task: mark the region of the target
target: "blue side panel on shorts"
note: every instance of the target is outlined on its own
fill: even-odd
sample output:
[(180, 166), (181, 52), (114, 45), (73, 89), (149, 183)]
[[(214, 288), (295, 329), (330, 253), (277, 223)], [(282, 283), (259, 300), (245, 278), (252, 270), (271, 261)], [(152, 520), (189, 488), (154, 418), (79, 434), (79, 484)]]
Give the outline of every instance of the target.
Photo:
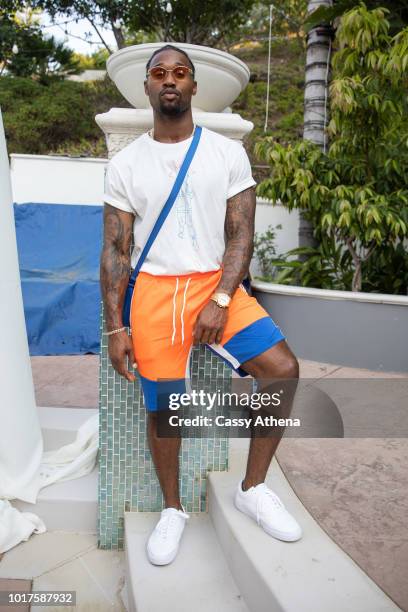
[[(241, 364), (261, 354), (285, 338), (281, 330), (270, 317), (264, 317), (256, 321), (243, 329), (232, 337), (223, 347), (232, 356)], [(245, 376), (247, 373), (239, 367), (237, 371), (241, 376)]]
[(154, 412), (168, 409), (169, 405), (169, 396), (173, 393), (182, 394), (186, 392), (186, 384), (185, 379), (153, 381), (140, 375), (146, 409), (150, 412)]

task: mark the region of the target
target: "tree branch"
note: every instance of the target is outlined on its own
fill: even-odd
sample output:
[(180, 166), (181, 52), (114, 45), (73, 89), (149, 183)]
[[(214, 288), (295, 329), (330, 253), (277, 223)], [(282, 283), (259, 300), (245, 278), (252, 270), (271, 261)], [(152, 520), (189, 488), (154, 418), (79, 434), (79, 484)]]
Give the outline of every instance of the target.
[(67, 30), (63, 28), (58, 24), (54, 24), (61, 29), (64, 33), (65, 34), (71, 38), (74, 38), (85, 42), (91, 45), (99, 44), (99, 42), (94, 41), (90, 41), (87, 39), (81, 36), (76, 35), (69, 33), (67, 35)]
[(374, 241), (367, 251), (364, 258), (361, 260), (366, 261), (368, 259), (374, 250), (376, 246), (376, 244)]
[(352, 256), (353, 262), (354, 260), (355, 265), (358, 265), (361, 261), (361, 259), (354, 248), (352, 243), (352, 239), (350, 238), (346, 238), (346, 243), (349, 250)]
[(125, 45), (125, 40), (122, 29), (121, 27), (117, 28), (114, 24), (114, 22), (112, 18), (111, 17), (110, 22), (112, 29), (118, 48), (118, 49), (122, 49)]
[(106, 42), (102, 36), (98, 28), (91, 18), (87, 15), (86, 18), (92, 26), (100, 39), (102, 43), (110, 54), (112, 54), (112, 50), (111, 49)]

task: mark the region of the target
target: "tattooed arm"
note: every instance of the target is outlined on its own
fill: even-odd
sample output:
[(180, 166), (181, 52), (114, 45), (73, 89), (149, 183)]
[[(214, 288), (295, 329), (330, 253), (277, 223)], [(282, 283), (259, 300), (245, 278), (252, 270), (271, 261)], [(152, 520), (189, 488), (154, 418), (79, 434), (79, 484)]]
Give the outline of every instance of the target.
[(239, 193), (227, 201), (227, 208), (225, 226), (226, 237), (227, 241), (226, 248), (223, 260), (223, 273), (216, 291), (222, 291), (232, 296), (239, 285), (248, 273), (249, 267), (253, 252), (254, 227), (254, 223), (256, 203), (255, 188), (252, 187)]
[[(223, 260), (223, 272), (217, 290), (228, 294), (232, 297), (240, 283), (247, 275), (253, 251), (254, 223), (256, 203), (255, 188), (251, 187), (239, 193), (228, 200), (225, 224), (226, 240), (226, 248)], [(227, 322), (228, 309), (222, 309), (211, 300), (203, 309), (198, 316), (194, 331), (194, 344), (201, 342), (210, 344), (220, 342)]]
[[(100, 283), (107, 331), (123, 327), (122, 318), (122, 309), (131, 268), (130, 261), (130, 251), (134, 217), (131, 213), (125, 212), (105, 203), (104, 208), (104, 221), (103, 244), (100, 261)], [(127, 370), (126, 356), (132, 366), (135, 362), (131, 338), (124, 331), (108, 337), (108, 353), (115, 370), (130, 381), (135, 381), (135, 376)]]

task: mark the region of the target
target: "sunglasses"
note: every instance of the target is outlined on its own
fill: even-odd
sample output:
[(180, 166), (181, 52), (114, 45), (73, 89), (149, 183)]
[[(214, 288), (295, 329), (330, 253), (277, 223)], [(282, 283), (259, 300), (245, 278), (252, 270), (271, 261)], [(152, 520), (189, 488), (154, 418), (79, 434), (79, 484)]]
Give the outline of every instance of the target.
[(150, 76), (153, 80), (157, 81), (161, 81), (165, 79), (167, 75), (167, 73), (171, 72), (176, 80), (182, 80), (186, 78), (188, 74), (193, 74), (193, 70), (186, 66), (181, 65), (175, 67), (171, 69), (167, 69), (160, 66), (156, 66), (149, 69), (146, 76)]

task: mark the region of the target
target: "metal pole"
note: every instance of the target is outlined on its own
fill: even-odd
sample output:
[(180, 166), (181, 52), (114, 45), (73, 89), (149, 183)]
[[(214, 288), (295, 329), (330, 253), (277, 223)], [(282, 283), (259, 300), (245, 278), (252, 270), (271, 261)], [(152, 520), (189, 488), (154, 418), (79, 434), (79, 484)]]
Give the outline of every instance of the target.
[(267, 130), (268, 119), (269, 105), (269, 101), (270, 79), (270, 72), (271, 50), (271, 46), (272, 24), (272, 16), (273, 6), (271, 3), (269, 14), (269, 32), (268, 55), (268, 61), (267, 84), (267, 93), (266, 104), (265, 117), (264, 132), (268, 131)]

